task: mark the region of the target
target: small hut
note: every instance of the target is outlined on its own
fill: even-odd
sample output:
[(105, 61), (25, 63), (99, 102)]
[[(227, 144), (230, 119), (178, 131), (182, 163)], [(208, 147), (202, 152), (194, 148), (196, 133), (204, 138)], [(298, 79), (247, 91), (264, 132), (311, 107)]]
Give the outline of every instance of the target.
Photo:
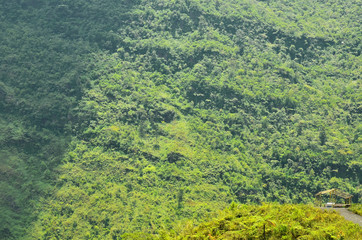
[[(335, 208), (348, 207), (350, 207), (352, 203), (352, 199), (353, 195), (349, 194), (337, 189), (331, 189), (329, 190), (322, 191), (316, 194), (316, 199), (320, 207), (322, 204), (322, 196), (326, 195), (328, 196), (329, 194), (329, 202), (326, 207), (331, 206)], [(336, 204), (337, 197), (343, 198), (344, 200), (344, 204)]]

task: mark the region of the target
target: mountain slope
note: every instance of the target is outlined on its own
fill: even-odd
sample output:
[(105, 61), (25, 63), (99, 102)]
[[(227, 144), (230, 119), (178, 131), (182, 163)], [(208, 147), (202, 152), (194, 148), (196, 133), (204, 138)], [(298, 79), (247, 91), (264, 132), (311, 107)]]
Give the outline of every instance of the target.
[[(201, 220), (234, 201), (244, 203), (270, 201), (285, 203), (312, 202), (315, 193), (326, 188), (337, 187), (354, 195), (354, 202), (359, 200), (361, 175), (361, 56), (361, 33), (358, 15), (360, 8), (357, 1), (225, 1), (198, 1), (190, 0), (168, 1), (42, 1), (38, 0), (6, 5), (2, 17), (6, 21), (1, 27), (20, 35), (27, 28), (30, 35), (11, 46), (12, 40), (8, 33), (1, 36), (8, 42), (1, 66), (4, 81), (0, 84), (4, 122), (10, 135), (1, 142), (9, 156), (9, 148), (23, 151), (24, 147), (11, 139), (22, 125), (38, 133), (45, 130), (45, 142), (52, 135), (56, 140), (48, 146), (60, 151), (34, 158), (32, 178), (54, 186), (48, 193), (37, 193), (35, 198), (44, 197), (33, 211), (39, 218), (29, 230), (31, 238), (118, 238), (141, 234), (158, 234), (188, 219)], [(26, 66), (38, 50), (44, 49), (44, 54), (37, 55), (34, 73), (46, 68), (43, 75), (29, 77)], [(11, 53), (25, 44), (25, 50), (20, 49), (16, 56), (30, 52), (22, 61), (12, 61)], [(16, 236), (16, 224), (2, 229), (4, 236)], [(47, 37), (40, 38), (43, 44), (36, 47), (36, 41), (24, 41), (42, 33)], [(16, 96), (29, 105), (18, 104), (10, 96)], [(51, 166), (46, 174), (40, 166), (42, 162)], [(18, 171), (31, 164), (26, 162), (14, 167)], [(18, 118), (20, 127), (12, 127), (8, 124)], [(16, 68), (21, 77), (13, 77), (16, 70), (5, 72), (12, 67)], [(8, 156), (4, 166), (11, 166), (12, 159)], [(35, 139), (29, 142), (41, 144), (41, 140)], [(20, 15), (18, 22), (12, 17), (16, 14)], [(30, 152), (30, 157), (39, 154)], [(39, 152), (50, 152), (45, 148)], [(12, 207), (4, 205), (6, 211)]]

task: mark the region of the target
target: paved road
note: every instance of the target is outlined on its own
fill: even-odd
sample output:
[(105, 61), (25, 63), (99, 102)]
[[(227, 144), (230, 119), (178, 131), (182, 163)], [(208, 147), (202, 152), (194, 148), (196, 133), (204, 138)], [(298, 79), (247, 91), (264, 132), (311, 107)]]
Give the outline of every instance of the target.
[(351, 221), (361, 226), (362, 228), (362, 216), (356, 214), (352, 212), (347, 209), (343, 208), (329, 208), (321, 207), (320, 209), (330, 210), (334, 210), (339, 213), (340, 213), (340, 215), (344, 217), (346, 220)]

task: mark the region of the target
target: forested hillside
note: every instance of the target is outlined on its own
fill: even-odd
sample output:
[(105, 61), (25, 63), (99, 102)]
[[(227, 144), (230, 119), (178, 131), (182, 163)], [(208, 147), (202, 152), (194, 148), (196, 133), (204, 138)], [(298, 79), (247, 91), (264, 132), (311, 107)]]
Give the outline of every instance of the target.
[(315, 193), (333, 187), (354, 194), (353, 202), (361, 202), (362, 187), (361, 106), (361, 2), (357, 0), (265, 0), (171, 0), (118, 0), (16, 0), (1, 2), (0, 11), (0, 239), (121, 239), (156, 238), (171, 230), (177, 235), (187, 221), (192, 220), (197, 224), (234, 202), (257, 205), (263, 202), (295, 203), (313, 203)]

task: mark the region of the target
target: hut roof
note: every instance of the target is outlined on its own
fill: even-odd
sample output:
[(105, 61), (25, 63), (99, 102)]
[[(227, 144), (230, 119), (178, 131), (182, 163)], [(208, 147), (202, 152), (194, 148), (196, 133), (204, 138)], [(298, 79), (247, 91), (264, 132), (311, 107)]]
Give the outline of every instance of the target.
[(353, 195), (350, 194), (339, 190), (337, 189), (332, 189), (328, 190), (322, 191), (316, 194), (316, 196), (318, 196), (333, 193), (331, 194), (335, 194), (337, 196), (341, 197), (345, 199), (351, 198)]

